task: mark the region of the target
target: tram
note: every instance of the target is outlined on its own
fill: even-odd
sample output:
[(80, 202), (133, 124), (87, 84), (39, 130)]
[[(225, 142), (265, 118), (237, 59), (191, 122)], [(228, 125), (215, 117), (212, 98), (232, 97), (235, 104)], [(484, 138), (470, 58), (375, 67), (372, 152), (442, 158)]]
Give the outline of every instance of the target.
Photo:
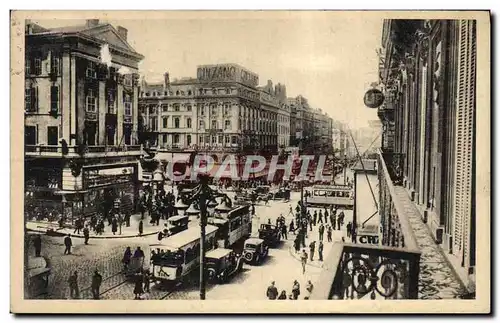
[[(151, 253), (151, 263), (153, 279), (161, 283), (177, 282), (181, 281), (190, 273), (198, 268), (200, 260), (200, 227), (191, 227), (186, 230), (171, 236), (163, 240), (159, 244), (150, 245)], [(216, 248), (216, 235), (218, 228), (212, 225), (207, 225), (205, 240), (206, 252)]]
[(207, 218), (207, 223), (219, 227), (216, 236), (219, 247), (229, 248), (242, 239), (247, 238), (251, 235), (252, 227), (250, 205), (245, 205), (243, 206), (239, 206), (227, 213), (219, 213)]
[(312, 207), (328, 207), (332, 206), (340, 208), (353, 209), (354, 203), (354, 191), (352, 186), (346, 185), (315, 185), (307, 190), (307, 194), (306, 205)]

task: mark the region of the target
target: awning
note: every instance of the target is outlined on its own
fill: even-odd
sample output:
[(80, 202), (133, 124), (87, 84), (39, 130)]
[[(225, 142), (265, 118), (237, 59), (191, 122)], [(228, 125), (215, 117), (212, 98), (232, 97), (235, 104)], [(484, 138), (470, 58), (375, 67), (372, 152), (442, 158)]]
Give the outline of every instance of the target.
[(181, 163), (183, 162), (185, 163), (189, 162), (190, 158), (190, 154), (182, 153), (159, 152), (158, 152), (155, 157), (155, 159), (160, 159), (158, 160), (163, 161), (172, 162), (173, 160), (177, 163)]

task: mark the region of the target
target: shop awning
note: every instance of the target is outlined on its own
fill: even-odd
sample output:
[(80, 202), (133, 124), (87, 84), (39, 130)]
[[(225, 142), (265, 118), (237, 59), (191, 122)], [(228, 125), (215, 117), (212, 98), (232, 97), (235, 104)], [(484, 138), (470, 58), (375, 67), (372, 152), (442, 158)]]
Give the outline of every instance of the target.
[(190, 159), (190, 154), (184, 153), (178, 153), (162, 152), (158, 152), (155, 157), (155, 159), (160, 159), (158, 160), (163, 161), (172, 162), (174, 159), (176, 163), (180, 163), (185, 162), (183, 163), (188, 163)]

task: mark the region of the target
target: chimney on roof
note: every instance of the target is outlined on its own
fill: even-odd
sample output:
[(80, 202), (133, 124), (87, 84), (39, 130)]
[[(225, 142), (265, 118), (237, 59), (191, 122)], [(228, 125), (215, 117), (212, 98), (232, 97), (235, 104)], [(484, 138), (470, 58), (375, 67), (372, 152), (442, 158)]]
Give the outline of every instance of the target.
[(27, 35), (33, 34), (33, 25), (30, 19), (26, 19), (25, 22), (25, 34), (29, 34)]
[(86, 23), (86, 27), (94, 27), (98, 25), (99, 23), (99, 19), (87, 19)]
[(169, 73), (167, 72), (165, 73), (164, 74), (164, 86), (165, 88), (169, 88), (170, 86), (170, 82)]
[(125, 28), (121, 26), (118, 26), (117, 29), (117, 31), (120, 36), (121, 37), (125, 40), (127, 40), (128, 30)]

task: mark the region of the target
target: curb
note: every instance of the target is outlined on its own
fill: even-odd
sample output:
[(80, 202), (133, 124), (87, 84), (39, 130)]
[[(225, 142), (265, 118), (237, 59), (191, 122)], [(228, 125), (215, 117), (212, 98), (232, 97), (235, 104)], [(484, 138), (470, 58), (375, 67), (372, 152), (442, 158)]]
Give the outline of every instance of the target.
[[(133, 235), (103, 236), (90, 236), (90, 239), (119, 239), (128, 238), (143, 237), (157, 234), (161, 231), (157, 231), (155, 232), (139, 235)], [(34, 232), (43, 234), (47, 234), (47, 230), (35, 229), (27, 229), (28, 232)], [(71, 234), (71, 237), (80, 238), (84, 239), (84, 235)], [(62, 237), (67, 235), (68, 234), (64, 234), (60, 236)]]

